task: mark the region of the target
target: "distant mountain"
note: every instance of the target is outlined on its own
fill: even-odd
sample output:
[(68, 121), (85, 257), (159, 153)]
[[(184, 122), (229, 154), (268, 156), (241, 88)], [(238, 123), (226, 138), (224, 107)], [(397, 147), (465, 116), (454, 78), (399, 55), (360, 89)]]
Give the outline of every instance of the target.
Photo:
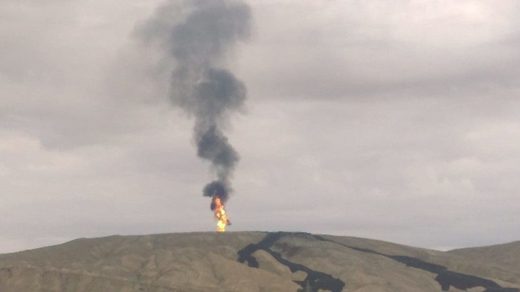
[(520, 292), (520, 242), (486, 247), (462, 249), (444, 252), (400, 245), (387, 242), (359, 238), (297, 233), (230, 232), (226, 233), (201, 233), (165, 234), (138, 236), (114, 236), (90, 239), (78, 239), (64, 244), (15, 253), (0, 255), (0, 292), (79, 291), (91, 292), (176, 291), (349, 291), (367, 292), (390, 291), (402, 292), (433, 291), (457, 291)]

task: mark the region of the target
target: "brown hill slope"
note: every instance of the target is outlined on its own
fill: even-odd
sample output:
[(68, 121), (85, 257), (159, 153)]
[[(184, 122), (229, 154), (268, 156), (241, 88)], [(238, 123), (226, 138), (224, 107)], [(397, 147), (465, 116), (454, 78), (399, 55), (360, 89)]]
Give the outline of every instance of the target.
[(449, 251), (449, 253), (461, 256), (470, 259), (479, 261), (490, 262), (512, 270), (520, 271), (520, 241), (516, 241), (511, 243), (489, 246), (470, 248), (458, 249)]
[[(487, 260), (476, 262), (455, 251), (442, 252), (359, 238), (292, 233), (232, 232), (223, 234), (209, 233), (165, 234), (141, 236), (114, 236), (91, 239), (79, 239), (60, 245), (15, 253), (0, 255), (0, 291), (32, 292), (43, 291), (282, 291), (442, 291), (520, 291), (520, 272), (513, 266), (503, 266), (501, 261), (491, 257)], [(520, 260), (517, 252), (517, 264)]]
[[(510, 243), (490, 246), (471, 248), (458, 249), (447, 252), (451, 256), (455, 255), (475, 264), (476, 265), (487, 266), (491, 266), (493, 267), (492, 271), (496, 273), (504, 270), (508, 272), (512, 278), (520, 279), (520, 241)], [(497, 274), (489, 274), (493, 276)]]

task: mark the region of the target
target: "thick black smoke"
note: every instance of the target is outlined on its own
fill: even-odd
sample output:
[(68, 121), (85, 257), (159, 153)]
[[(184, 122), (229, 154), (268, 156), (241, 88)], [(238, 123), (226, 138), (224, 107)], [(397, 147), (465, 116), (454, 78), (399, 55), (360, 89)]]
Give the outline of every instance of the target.
[(251, 17), (249, 7), (241, 2), (225, 0), (192, 0), (190, 1), (173, 1), (160, 9), (152, 20), (145, 26), (145, 35), (150, 40), (159, 41), (166, 53), (167, 60), (174, 64), (171, 81), (171, 102), (195, 117), (194, 136), (198, 156), (211, 162), (212, 168), (215, 172), (217, 178), (205, 186), (202, 193), (206, 196), (219, 196), (225, 201), (232, 190), (230, 180), (239, 156), (229, 142), (224, 133), (225, 126), (229, 114), (242, 108), (246, 95), (246, 89), (243, 83), (227, 70), (221, 67), (227, 54), (237, 42), (248, 37)]

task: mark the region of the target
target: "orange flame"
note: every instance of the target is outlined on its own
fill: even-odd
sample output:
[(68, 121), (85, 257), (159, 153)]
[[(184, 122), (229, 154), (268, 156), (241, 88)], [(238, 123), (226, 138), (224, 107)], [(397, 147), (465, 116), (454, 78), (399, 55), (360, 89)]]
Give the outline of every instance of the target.
[(217, 227), (216, 231), (219, 232), (224, 232), (226, 231), (226, 227), (227, 225), (231, 225), (231, 223), (227, 216), (226, 212), (224, 208), (224, 204), (222, 202), (221, 198), (217, 196), (213, 196), (212, 201), (212, 208), (214, 212), (215, 217), (217, 220)]

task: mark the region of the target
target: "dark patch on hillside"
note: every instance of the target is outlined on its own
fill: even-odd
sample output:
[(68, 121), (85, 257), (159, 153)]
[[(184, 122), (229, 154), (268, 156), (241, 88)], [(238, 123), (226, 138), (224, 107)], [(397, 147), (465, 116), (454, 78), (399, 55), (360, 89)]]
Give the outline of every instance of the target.
[(516, 288), (506, 288), (502, 287), (494, 281), (476, 276), (456, 272), (448, 270), (446, 267), (440, 265), (429, 263), (417, 258), (406, 256), (387, 255), (373, 250), (355, 247), (331, 240), (319, 236), (313, 235), (316, 239), (324, 241), (332, 242), (357, 251), (374, 254), (386, 257), (411, 267), (427, 271), (438, 275), (434, 279), (440, 284), (443, 291), (448, 291), (451, 286), (458, 289), (464, 290), (477, 287), (482, 287), (486, 289), (484, 292), (520, 292), (520, 290)]
[(318, 271), (313, 270), (306, 266), (292, 262), (282, 257), (280, 253), (275, 252), (270, 249), (281, 237), (294, 233), (275, 232), (277, 233), (269, 233), (259, 242), (255, 244), (250, 244), (238, 252), (238, 261), (241, 263), (247, 262), (248, 267), (258, 268), (259, 264), (255, 257), (251, 254), (258, 250), (264, 250), (276, 259), (280, 263), (288, 267), (291, 272), (304, 271), (307, 275), (303, 281), (294, 281), (306, 291), (310, 291), (314, 292), (320, 289), (334, 292), (338, 292), (342, 291), (345, 285), (345, 282), (335, 278), (328, 274)]

